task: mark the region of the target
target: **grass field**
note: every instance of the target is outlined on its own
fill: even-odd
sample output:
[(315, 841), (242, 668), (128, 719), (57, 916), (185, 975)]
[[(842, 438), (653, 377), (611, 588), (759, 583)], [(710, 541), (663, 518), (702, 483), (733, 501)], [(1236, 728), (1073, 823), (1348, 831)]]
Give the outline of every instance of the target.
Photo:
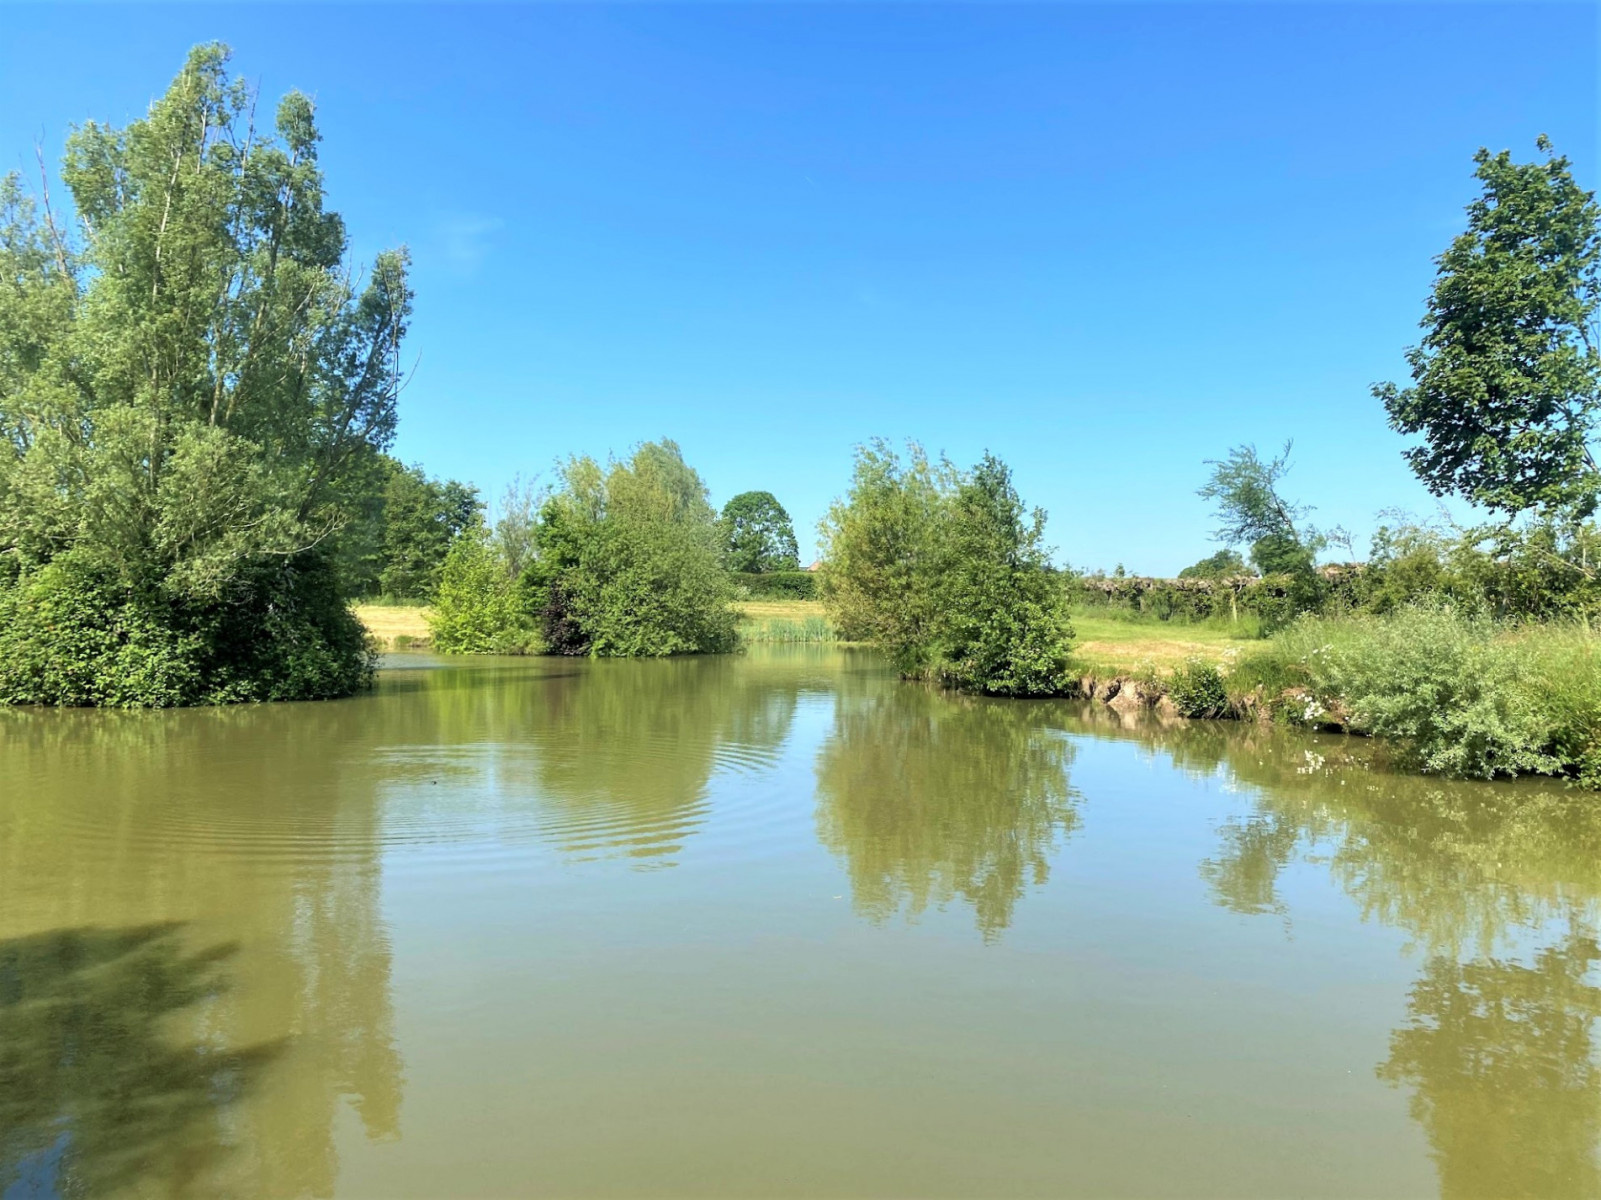
[(382, 605), (367, 604), (354, 606), (355, 615), (385, 650), (397, 649), (397, 639), (408, 639), (411, 647), (425, 646), (431, 634), (426, 619), (427, 607), (411, 605)]
[[(1208, 625), (1181, 625), (1135, 620), (1080, 610), (1074, 613), (1077, 658), (1087, 667), (1101, 673), (1128, 673), (1150, 664), (1162, 670), (1172, 669), (1192, 655), (1218, 661), (1230, 647), (1244, 647), (1257, 642), (1254, 638), (1239, 635), (1224, 627)], [(822, 603), (815, 601), (752, 600), (735, 603), (743, 627), (752, 640), (828, 640), (821, 638), (803, 638), (800, 631), (816, 629), (827, 618)], [(424, 605), (356, 605), (355, 614), (386, 651), (396, 649), (398, 644), (421, 648), (427, 644), (429, 633)]]
[(1076, 635), (1076, 656), (1086, 665), (1101, 673), (1128, 673), (1148, 664), (1169, 671), (1193, 655), (1218, 662), (1229, 648), (1261, 644), (1259, 639), (1224, 627), (1205, 624), (1189, 625), (1133, 620), (1079, 610), (1072, 617)]

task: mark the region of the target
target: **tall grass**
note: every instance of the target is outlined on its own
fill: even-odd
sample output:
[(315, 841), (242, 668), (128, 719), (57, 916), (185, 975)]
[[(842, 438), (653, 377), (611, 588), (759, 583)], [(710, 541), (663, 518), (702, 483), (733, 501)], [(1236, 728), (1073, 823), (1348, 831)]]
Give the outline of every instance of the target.
[(1394, 740), (1404, 755), (1425, 772), (1472, 777), (1524, 774), (1568, 775), (1589, 786), (1601, 786), (1601, 655), (1595, 635), (1579, 625), (1507, 625), (1447, 603), (1410, 605), (1389, 616), (1303, 617), (1236, 663), (1228, 673), (1226, 685), (1237, 708), (1257, 702), (1289, 720), (1310, 724), (1332, 724)]
[(743, 643), (781, 643), (785, 644), (828, 643), (838, 640), (836, 629), (825, 617), (809, 615), (799, 619), (771, 617), (745, 621), (739, 627), (739, 636)]

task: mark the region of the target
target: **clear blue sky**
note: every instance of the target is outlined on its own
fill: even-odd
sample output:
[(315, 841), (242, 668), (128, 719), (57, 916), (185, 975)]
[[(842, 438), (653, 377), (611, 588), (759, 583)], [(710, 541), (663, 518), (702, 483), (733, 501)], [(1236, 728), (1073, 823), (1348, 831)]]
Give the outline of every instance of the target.
[(1297, 440), (1290, 492), (1365, 539), (1380, 508), (1433, 509), (1407, 471), (1368, 384), (1401, 374), (1438, 253), (1460, 227), (1478, 145), (1533, 155), (1535, 135), (1547, 131), (1592, 188), (1598, 181), (1598, 5), (910, 5), (78, 7), (6, 5), (0, 35), (0, 168), (32, 169), (35, 138), (54, 160), (69, 122), (137, 118), (198, 40), (223, 39), (269, 100), (295, 86), (317, 97), (332, 203), (346, 214), (359, 256), (401, 242), (415, 254), (417, 376), (403, 398), (398, 455), (496, 494), (514, 472), (543, 472), (568, 452), (619, 453), (640, 439), (674, 436), (720, 502), (742, 489), (769, 488), (791, 509), (806, 554), (817, 518), (847, 481), (852, 445), (869, 437), (914, 438), (967, 464), (987, 447), (1012, 464), (1024, 498), (1047, 507), (1059, 556), (1076, 565), (1168, 573), (1210, 551), (1201, 462), (1239, 442)]

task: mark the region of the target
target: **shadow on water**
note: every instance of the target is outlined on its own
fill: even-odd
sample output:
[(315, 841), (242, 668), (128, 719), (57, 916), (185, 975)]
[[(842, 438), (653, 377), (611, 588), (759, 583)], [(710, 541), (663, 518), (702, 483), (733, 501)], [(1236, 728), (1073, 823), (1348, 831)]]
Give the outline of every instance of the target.
[(118, 929), (72, 928), (0, 942), (0, 1197), (93, 1196), (160, 1181), (162, 1191), (182, 1192), (229, 1151), (227, 1109), (251, 1089), (283, 1047), (276, 1042), (229, 1050), (199, 1042), (184, 1044), (170, 1039), (169, 1018), (219, 995), (227, 988), (226, 970), (235, 948), (226, 944), (189, 954), (182, 949), (175, 923)]
[(1374, 770), (1381, 747), (1355, 739), (1308, 736), (1252, 726), (1124, 720), (1091, 709), (1074, 718), (1100, 735), (1134, 740), (1193, 776), (1220, 776), (1249, 796), (1250, 811), (1220, 824), (1218, 851), (1200, 865), (1216, 904), (1235, 912), (1293, 918), (1279, 887), (1282, 874), (1298, 864), (1325, 870), (1367, 918), (1404, 931), (1424, 955), (1424, 966), (1407, 999), (1408, 1020), (1392, 1034), (1389, 1057), (1375, 1069), (1382, 1080), (1412, 1089), (1410, 1110), (1429, 1140), (1444, 1197), (1590, 1197), (1601, 1195), (1601, 1075), (1596, 1034), (1601, 1015), (1601, 951), (1595, 931), (1601, 922), (1601, 805), (1596, 796), (1549, 783), (1451, 782)]

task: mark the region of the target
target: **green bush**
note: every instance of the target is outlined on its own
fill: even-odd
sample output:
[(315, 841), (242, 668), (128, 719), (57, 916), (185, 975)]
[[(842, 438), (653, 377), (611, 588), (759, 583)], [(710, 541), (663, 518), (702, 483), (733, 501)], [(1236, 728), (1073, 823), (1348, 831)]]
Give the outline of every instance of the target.
[(731, 578), (736, 586), (744, 588), (749, 597), (755, 599), (776, 599), (815, 600), (818, 595), (817, 576), (815, 572), (792, 570), (757, 574), (749, 573), (734, 573)]
[(537, 643), (515, 580), (511, 578), (480, 522), (457, 538), (445, 559), (428, 621), (434, 647), (443, 653), (504, 654), (527, 653)]
[(1216, 666), (1202, 659), (1191, 657), (1167, 679), (1167, 694), (1180, 715), (1191, 718), (1217, 718), (1229, 711), (1229, 699), (1221, 674)]
[(932, 465), (915, 445), (906, 464), (882, 443), (859, 449), (850, 493), (832, 507), (823, 529), (827, 545), (821, 588), (835, 626), (850, 640), (871, 640), (882, 647), (904, 676), (931, 679), (956, 689), (1004, 695), (1055, 695), (1071, 689), (1069, 657), (1073, 635), (1065, 580), (1050, 565), (1043, 543), (1044, 512), (1026, 513), (1005, 465), (987, 454), (971, 472), (959, 472), (948, 462)]
[(0, 703), (65, 706), (152, 707), (290, 699), (319, 699), (348, 695), (371, 683), (376, 658), (362, 628), (341, 600), (336, 572), (325, 558), (268, 563), (236, 576), (225, 605), (188, 606), (153, 588), (136, 592), (70, 553), (0, 589)]
[(1581, 630), (1549, 626), (1514, 627), (1444, 602), (1404, 606), (1389, 617), (1304, 618), (1279, 635), (1265, 651), (1240, 664), (1229, 682), (1269, 679), (1288, 688), (1263, 687), (1264, 696), (1290, 717), (1312, 725), (1342, 720), (1351, 730), (1390, 738), (1425, 772), (1484, 778), (1514, 774), (1568, 774), (1593, 783), (1593, 763), (1601, 742), (1601, 680), (1593, 636)]
[(545, 644), (552, 652), (601, 656), (658, 656), (731, 651), (737, 646), (732, 585), (722, 562), (722, 527), (697, 473), (684, 462), (676, 444), (666, 441), (641, 445), (629, 459), (602, 466), (588, 458), (573, 459), (563, 470), (561, 489), (542, 507), (535, 535), (536, 555), (524, 579), (524, 607), (538, 620)]

